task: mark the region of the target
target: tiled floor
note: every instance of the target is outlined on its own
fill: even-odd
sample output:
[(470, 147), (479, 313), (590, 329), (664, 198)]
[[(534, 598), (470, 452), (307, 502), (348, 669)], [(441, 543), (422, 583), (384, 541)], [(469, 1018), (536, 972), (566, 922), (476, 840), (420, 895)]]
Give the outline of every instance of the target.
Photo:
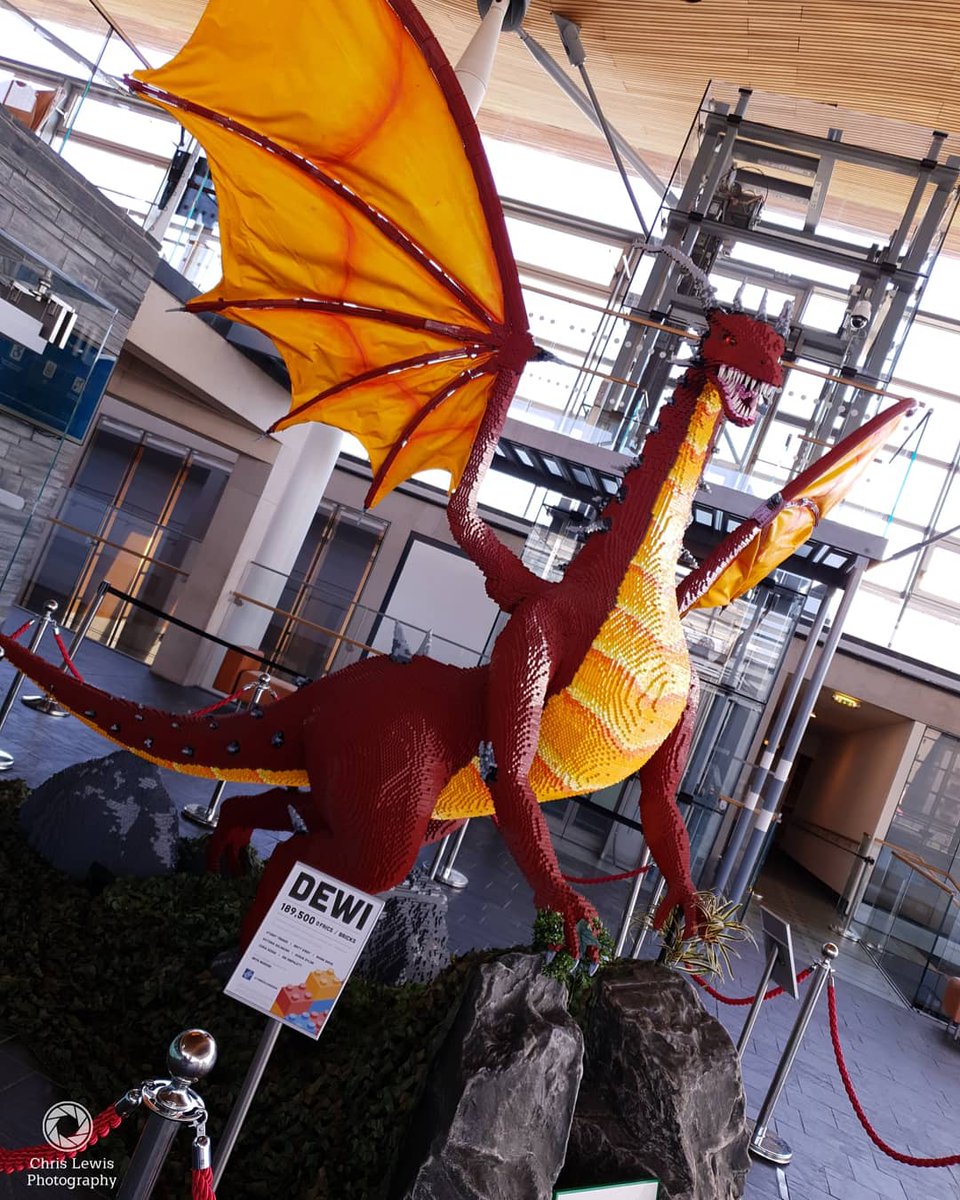
[[(930, 1156), (960, 1152), (960, 1043), (948, 1041), (942, 1026), (904, 1007), (874, 967), (857, 948), (844, 941), (837, 964), (837, 993), (842, 1045), (865, 1108), (882, 1135), (903, 1152)], [(875, 1150), (859, 1126), (844, 1093), (830, 1046), (825, 995), (816, 1010), (771, 1125), (794, 1149), (793, 1161), (781, 1172), (758, 1161), (747, 1179), (748, 1200), (956, 1200), (960, 1195), (960, 1168), (925, 1170), (901, 1166)], [(529, 943), (532, 914), (531, 894), (489, 822), (477, 821), (470, 825), (457, 865), (471, 880), (466, 890), (450, 893), (449, 923), (452, 950)], [(12, 775), (34, 786), (65, 765), (110, 752), (104, 741), (75, 721), (44, 718), (16, 704), (0, 736), (0, 746), (17, 755)], [(0, 1041), (0, 1146), (35, 1143), (41, 1114), (60, 1095), (55, 1085), (41, 1075), (23, 1047)], [(761, 880), (764, 903), (792, 922), (798, 966), (810, 963), (829, 938), (833, 907), (807, 877), (782, 865)], [(179, 689), (154, 678), (141, 665), (88, 644), (77, 664), (98, 687), (184, 712), (210, 702), (207, 693)], [(768, 1087), (799, 1007), (783, 997), (765, 1005), (742, 1064), (750, 1114), (756, 1113)], [(631, 884), (624, 882), (591, 889), (607, 926), (616, 931)], [(721, 989), (734, 996), (753, 992), (761, 967), (760, 951), (748, 948), (736, 965), (736, 977)], [(164, 782), (178, 802), (207, 800), (211, 784), (167, 773)], [(564, 845), (559, 848), (564, 869), (573, 874), (599, 874), (606, 870), (578, 848)], [(737, 1037), (746, 1009), (724, 1006), (704, 996), (705, 1003)], [(0, 1197), (37, 1197), (37, 1186), (0, 1175)], [(9, 666), (0, 667), (0, 687), (10, 678)]]

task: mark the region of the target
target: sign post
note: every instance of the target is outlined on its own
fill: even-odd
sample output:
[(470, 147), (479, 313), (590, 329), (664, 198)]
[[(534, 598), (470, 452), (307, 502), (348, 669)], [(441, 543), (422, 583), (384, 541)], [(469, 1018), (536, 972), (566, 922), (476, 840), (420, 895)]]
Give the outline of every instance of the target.
[(313, 1039), (318, 1039), (383, 909), (384, 902), (303, 863), (295, 863), (226, 985), (226, 994), (268, 1016), (267, 1025), (219, 1143), (214, 1172), (214, 1186), (218, 1185), (283, 1024)]
[(737, 1042), (737, 1054), (741, 1058), (763, 1003), (768, 984), (772, 977), (793, 999), (799, 999), (799, 990), (797, 980), (790, 925), (775, 914), (766, 909), (760, 908), (764, 947), (767, 952), (766, 964), (754, 999)]

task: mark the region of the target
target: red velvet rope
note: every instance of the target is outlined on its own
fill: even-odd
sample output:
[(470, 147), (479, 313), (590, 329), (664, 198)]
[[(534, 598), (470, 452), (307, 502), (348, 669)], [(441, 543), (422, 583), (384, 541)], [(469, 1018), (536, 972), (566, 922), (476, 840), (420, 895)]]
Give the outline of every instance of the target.
[(54, 627), (54, 638), (58, 648), (60, 651), (65, 665), (77, 681), (83, 683), (84, 681), (71, 659), (67, 648), (58, 629)]
[(192, 1200), (216, 1200), (213, 1182), (213, 1173), (210, 1167), (199, 1169), (193, 1169), (192, 1174)]
[(569, 883), (583, 885), (589, 885), (613, 882), (635, 877), (649, 870), (649, 865), (621, 873), (597, 877), (576, 877), (564, 874), (562, 878)]
[[(87, 1150), (121, 1124), (122, 1118), (113, 1104), (92, 1119), (92, 1134), (85, 1146), (72, 1150), (61, 1151), (47, 1144), (14, 1150), (0, 1149), (0, 1171), (10, 1174), (28, 1169), (37, 1169), (37, 1165), (54, 1166), (63, 1160), (72, 1159)], [(42, 1159), (44, 1163), (38, 1164), (37, 1159)]]
[(21, 636), (34, 624), (34, 619), (29, 619), (15, 631), (9, 635), (10, 639), (17, 642)]
[(197, 719), (216, 711), (242, 698), (245, 689), (238, 689), (238, 690), (208, 706), (202, 709), (184, 715), (184, 719)]
[(960, 1154), (935, 1158), (925, 1158), (902, 1154), (883, 1141), (870, 1124), (858, 1099), (845, 1063), (839, 1037), (835, 991), (835, 987), (832, 977), (828, 982), (828, 1005), (831, 1037), (838, 1068), (849, 1100), (863, 1128), (871, 1140), (884, 1154), (901, 1163), (917, 1167), (946, 1167), (960, 1164)]
[[(694, 975), (690, 977), (712, 997), (721, 1003), (732, 1006), (745, 1006), (753, 1004), (756, 999), (756, 995), (739, 998), (726, 997), (716, 990), (700, 975)], [(775, 986), (767, 991), (763, 997), (763, 1002), (782, 995), (785, 989), (781, 986)], [(797, 984), (802, 983), (812, 972), (813, 967), (807, 967), (796, 976)]]

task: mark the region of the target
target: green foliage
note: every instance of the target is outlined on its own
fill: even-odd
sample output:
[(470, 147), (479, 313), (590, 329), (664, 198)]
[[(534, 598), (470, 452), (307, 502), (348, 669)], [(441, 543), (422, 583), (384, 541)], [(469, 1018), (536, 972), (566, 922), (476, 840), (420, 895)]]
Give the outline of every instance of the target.
[(753, 934), (736, 916), (740, 903), (726, 901), (709, 891), (697, 892), (697, 902), (704, 922), (701, 933), (695, 938), (684, 940), (682, 936), (682, 921), (676, 919), (676, 913), (667, 922), (661, 936), (665, 952), (663, 960), (664, 964), (686, 973), (710, 976), (722, 980), (731, 974), (731, 955), (737, 956), (736, 944), (747, 941), (754, 942)]
[[(140, 1081), (165, 1074), (165, 1047), (178, 1031), (197, 1025), (213, 1032), (221, 1052), (217, 1067), (202, 1087), (214, 1140), (225, 1122), (267, 1019), (225, 996), (209, 965), (220, 952), (236, 948), (240, 920), (253, 895), (256, 878), (228, 879), (186, 872), (151, 880), (116, 879), (97, 893), (52, 869), (31, 852), (20, 833), (16, 810), (25, 793), (21, 784), (0, 786), (0, 876), (4, 914), (0, 998), (6, 1030), (32, 1048), (46, 1074), (61, 1083), (63, 1094), (97, 1112)], [(321, 1200), (376, 1200), (383, 1196), (430, 1062), (456, 1012), (473, 960), (469, 957), (453, 964), (433, 985), (392, 989), (353, 979), (317, 1044), (292, 1030), (283, 1031), (223, 1181), (224, 1195)], [(189, 1136), (182, 1132), (154, 1195), (161, 1200), (181, 1200), (188, 1194)], [(134, 1116), (103, 1145), (122, 1169), (139, 1133), (142, 1117)]]
[[(559, 912), (549, 909), (538, 909), (533, 928), (533, 950), (555, 955), (545, 967), (546, 974), (567, 984), (571, 997), (571, 1009), (576, 995), (589, 989), (590, 985), (597, 975), (590, 976), (583, 962), (577, 963), (564, 947), (564, 935), (563, 918)], [(578, 927), (581, 955), (585, 955), (590, 944), (599, 948), (599, 963), (601, 968), (613, 960), (615, 947), (612, 939), (601, 921), (595, 921), (589, 930), (583, 921)]]

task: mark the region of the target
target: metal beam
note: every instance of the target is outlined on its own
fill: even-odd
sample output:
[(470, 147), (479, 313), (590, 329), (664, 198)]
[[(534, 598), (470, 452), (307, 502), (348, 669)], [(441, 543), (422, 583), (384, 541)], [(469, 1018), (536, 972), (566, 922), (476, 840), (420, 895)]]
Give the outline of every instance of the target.
[[(531, 35), (522, 28), (517, 32), (520, 39), (540, 66), (595, 127), (602, 130), (601, 122), (589, 98), (568, 76), (561, 65)], [(663, 196), (666, 185), (618, 131), (607, 123), (610, 132), (621, 154), (643, 181), (659, 195)]]

